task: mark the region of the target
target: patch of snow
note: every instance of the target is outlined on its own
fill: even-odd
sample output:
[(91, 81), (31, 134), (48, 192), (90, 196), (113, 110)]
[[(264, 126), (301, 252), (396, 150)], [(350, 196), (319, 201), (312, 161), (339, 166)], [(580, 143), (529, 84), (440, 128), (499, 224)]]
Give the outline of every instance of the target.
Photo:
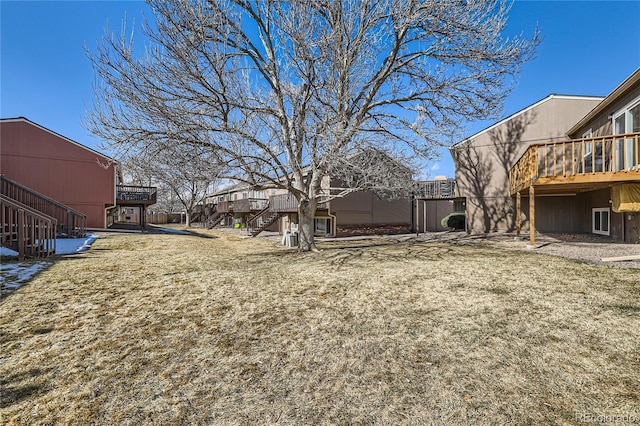
[(78, 238), (74, 239), (68, 238), (61, 238), (57, 239), (56, 244), (56, 253), (57, 255), (78, 253), (87, 250), (90, 246), (98, 237), (92, 234), (87, 234), (87, 238)]
[(12, 250), (8, 248), (4, 247), (0, 247), (0, 255), (5, 256), (11, 257), (15, 257), (19, 255), (19, 253)]
[(33, 264), (19, 263), (8, 263), (10, 264), (3, 263), (0, 267), (0, 285), (8, 290), (12, 291), (20, 287), (24, 283), (31, 279), (34, 275), (50, 266), (52, 262), (41, 261)]
[[(52, 262), (44, 261), (40, 261), (32, 264), (18, 262), (20, 263), (2, 263), (0, 266), (0, 286), (4, 291), (11, 292), (17, 289), (23, 284), (28, 281), (36, 274), (52, 265)], [(79, 253), (87, 250), (90, 246), (98, 237), (92, 234), (87, 234), (87, 237), (74, 239), (60, 238), (56, 240), (56, 255), (61, 255)], [(18, 253), (7, 248), (2, 248), (2, 256), (17, 256)]]

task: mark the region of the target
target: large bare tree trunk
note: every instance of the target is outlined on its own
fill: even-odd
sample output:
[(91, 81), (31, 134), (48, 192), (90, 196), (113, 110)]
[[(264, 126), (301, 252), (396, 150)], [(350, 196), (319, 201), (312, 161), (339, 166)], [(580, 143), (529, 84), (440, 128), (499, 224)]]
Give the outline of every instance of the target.
[(185, 210), (185, 221), (186, 227), (190, 227), (191, 225), (191, 211), (189, 210)]
[(298, 214), (298, 227), (299, 233), (298, 250), (299, 252), (310, 251), (317, 251), (317, 247), (315, 246), (314, 235), (314, 218), (317, 202), (316, 200), (306, 200), (304, 199), (299, 201)]

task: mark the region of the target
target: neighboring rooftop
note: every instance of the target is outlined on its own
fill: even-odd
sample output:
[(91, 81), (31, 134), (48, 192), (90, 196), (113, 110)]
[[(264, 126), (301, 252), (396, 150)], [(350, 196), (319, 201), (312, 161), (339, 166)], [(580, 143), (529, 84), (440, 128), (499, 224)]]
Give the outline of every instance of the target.
[(118, 163), (118, 161), (94, 149), (88, 147), (63, 135), (45, 127), (28, 119), (24, 117), (17, 117), (13, 118), (0, 118), (0, 124), (4, 123), (17, 122), (24, 122), (56, 136), (82, 148), (98, 155), (114, 163)]
[(546, 97), (508, 116), (486, 128), (474, 134), (451, 146), (450, 149), (477, 137), (489, 131), (518, 116), (523, 114), (536, 107), (544, 103), (553, 99), (576, 99), (599, 100), (605, 99), (604, 97), (600, 96), (565, 95), (561, 94), (551, 94)]

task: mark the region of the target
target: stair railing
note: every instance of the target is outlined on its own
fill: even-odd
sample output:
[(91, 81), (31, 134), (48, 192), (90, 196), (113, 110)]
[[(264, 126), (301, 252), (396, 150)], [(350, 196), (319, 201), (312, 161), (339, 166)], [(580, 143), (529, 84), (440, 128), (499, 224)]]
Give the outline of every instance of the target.
[(281, 213), (275, 212), (270, 212), (270, 216), (267, 217), (266, 220), (262, 219), (261, 220), (262, 223), (256, 228), (253, 229), (250, 233), (251, 236), (254, 237), (258, 235), (267, 228), (271, 225), (276, 222), (281, 215)]
[(247, 219), (247, 231), (249, 235), (253, 235), (253, 232), (260, 227), (265, 217), (267, 217), (270, 212), (270, 204), (271, 203), (267, 202), (266, 206), (261, 210)]
[(23, 260), (26, 257), (46, 257), (54, 254), (56, 250), (56, 219), (46, 215), (28, 206), (14, 200), (0, 193), (0, 212), (2, 229), (0, 241), (2, 246), (17, 251), (19, 260)]
[(30, 207), (45, 215), (56, 219), (58, 225), (62, 228), (61, 231), (72, 237), (84, 237), (86, 234), (86, 215), (14, 181), (0, 175), (1, 190), (0, 193), (22, 204)]

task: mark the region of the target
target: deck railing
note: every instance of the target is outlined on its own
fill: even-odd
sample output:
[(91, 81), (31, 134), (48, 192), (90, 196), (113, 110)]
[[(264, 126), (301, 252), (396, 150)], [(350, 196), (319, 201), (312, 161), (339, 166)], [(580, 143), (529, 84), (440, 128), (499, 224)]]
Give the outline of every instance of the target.
[(233, 211), (237, 213), (246, 213), (255, 212), (264, 209), (268, 204), (269, 199), (255, 198), (248, 198), (244, 199), (239, 199), (234, 201), (233, 206)]
[(233, 207), (234, 209), (233, 203), (235, 202), (231, 201), (219, 201), (216, 205), (216, 212), (222, 214), (229, 213), (233, 212)]
[(455, 197), (455, 187), (456, 183), (455, 179), (448, 178), (448, 179), (425, 181), (419, 183), (417, 193), (418, 197), (422, 197), (428, 199), (447, 199)]
[(116, 190), (117, 204), (142, 204), (149, 205), (157, 203), (157, 187), (150, 187), (126, 185), (117, 185)]
[(27, 257), (45, 257), (54, 254), (56, 250), (56, 219), (46, 215), (24, 204), (18, 202), (0, 193), (0, 211), (2, 230), (0, 237), (0, 245), (18, 251), (18, 257), (20, 261)]
[[(269, 200), (269, 207), (270, 211), (275, 212), (298, 212), (298, 202), (294, 196), (289, 194), (272, 195)], [(329, 204), (322, 199), (317, 203), (316, 209), (327, 209)]]
[(86, 215), (33, 190), (25, 186), (0, 175), (1, 189), (1, 193), (16, 201), (40, 212), (57, 220), (58, 233), (66, 234), (71, 237), (84, 237), (86, 233)]
[(614, 181), (621, 181), (640, 178), (640, 132), (626, 134), (595, 137), (536, 144), (531, 145), (510, 171), (510, 186), (512, 195), (529, 187), (534, 180), (536, 184), (555, 183)]

